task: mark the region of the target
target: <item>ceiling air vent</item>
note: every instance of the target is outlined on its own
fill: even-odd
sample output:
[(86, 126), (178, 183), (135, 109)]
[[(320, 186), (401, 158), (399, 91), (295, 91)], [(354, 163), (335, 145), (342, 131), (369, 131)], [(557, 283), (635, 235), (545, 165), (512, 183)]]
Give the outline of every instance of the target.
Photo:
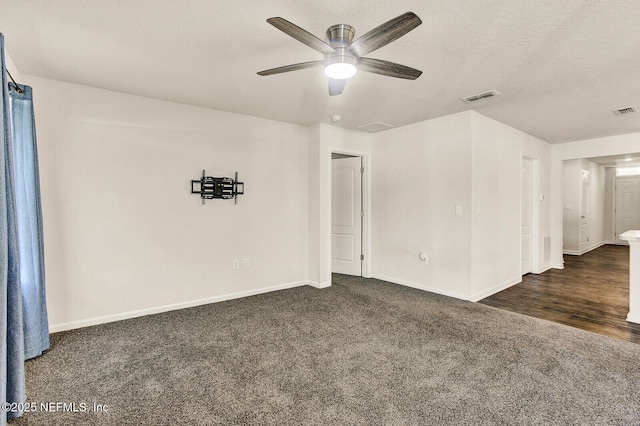
[(368, 132), (376, 132), (392, 128), (395, 126), (388, 124), (380, 122), (374, 122), (364, 125), (360, 126), (357, 128)]
[(614, 115), (619, 116), (625, 115), (638, 112), (637, 111), (637, 108), (633, 106), (629, 107), (627, 107), (619, 109), (613, 111)]
[(460, 99), (463, 101), (467, 103), (469, 103), (496, 96), (500, 95), (499, 91), (494, 90), (490, 90), (492, 91), (489, 91), (470, 96)]

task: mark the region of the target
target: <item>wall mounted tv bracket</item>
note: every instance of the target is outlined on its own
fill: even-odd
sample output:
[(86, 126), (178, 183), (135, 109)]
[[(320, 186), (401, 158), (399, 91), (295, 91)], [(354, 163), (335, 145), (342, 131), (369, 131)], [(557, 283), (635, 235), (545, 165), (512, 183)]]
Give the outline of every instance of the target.
[(191, 180), (191, 194), (200, 194), (202, 200), (202, 204), (205, 204), (205, 200), (210, 199), (235, 199), (235, 204), (237, 204), (237, 196), (244, 194), (244, 182), (238, 182), (238, 172), (235, 172), (235, 177), (234, 179), (223, 177), (214, 177), (206, 176), (205, 171), (203, 169), (201, 180)]

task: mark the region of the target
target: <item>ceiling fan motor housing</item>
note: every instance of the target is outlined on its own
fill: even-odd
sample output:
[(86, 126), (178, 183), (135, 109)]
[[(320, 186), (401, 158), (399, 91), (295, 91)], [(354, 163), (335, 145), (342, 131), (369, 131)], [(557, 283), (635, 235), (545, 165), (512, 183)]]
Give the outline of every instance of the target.
[(345, 24), (339, 24), (331, 26), (327, 31), (326, 35), (330, 45), (335, 48), (340, 47), (347, 48), (352, 42), (355, 34), (355, 30), (352, 26)]
[(352, 26), (345, 24), (339, 24), (331, 26), (327, 31), (326, 35), (330, 45), (337, 53), (325, 54), (325, 70), (330, 66), (337, 64), (347, 64), (353, 66), (353, 73), (348, 76), (355, 74), (355, 68), (357, 65), (357, 58), (347, 51), (347, 49), (352, 42), (355, 34), (355, 30)]

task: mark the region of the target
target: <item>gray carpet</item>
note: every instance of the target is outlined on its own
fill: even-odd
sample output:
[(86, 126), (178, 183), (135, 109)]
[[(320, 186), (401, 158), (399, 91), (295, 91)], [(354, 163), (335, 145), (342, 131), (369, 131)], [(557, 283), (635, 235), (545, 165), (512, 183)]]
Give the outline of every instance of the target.
[[(273, 424), (550, 424), (621, 425), (640, 424), (640, 346), (541, 320), (375, 280), (334, 275), (333, 287), (321, 290), (303, 287), (51, 335), (52, 347), (45, 355), (26, 363), (28, 400), (37, 404), (39, 409), (9, 423), (13, 425), (152, 425)], [(87, 412), (65, 412), (63, 407), (44, 413), (38, 404), (55, 402), (85, 404)], [(107, 412), (93, 412), (93, 403), (108, 405)]]

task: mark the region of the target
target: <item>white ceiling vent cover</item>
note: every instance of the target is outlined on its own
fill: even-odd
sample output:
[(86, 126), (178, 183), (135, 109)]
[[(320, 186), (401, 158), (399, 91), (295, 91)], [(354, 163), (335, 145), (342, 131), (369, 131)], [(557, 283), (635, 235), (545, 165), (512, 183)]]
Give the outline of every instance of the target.
[(358, 127), (358, 130), (359, 129), (370, 132), (376, 132), (392, 128), (394, 127), (393, 125), (380, 122), (374, 122), (372, 123), (366, 124)]
[(636, 107), (634, 106), (630, 106), (632, 107), (627, 107), (619, 109), (613, 111), (614, 115), (619, 116), (635, 113), (638, 111)]
[(466, 103), (476, 102), (477, 101), (488, 98), (500, 95), (500, 92), (499, 92), (495, 90), (490, 90), (492, 91), (489, 91), (470, 96), (460, 99)]

